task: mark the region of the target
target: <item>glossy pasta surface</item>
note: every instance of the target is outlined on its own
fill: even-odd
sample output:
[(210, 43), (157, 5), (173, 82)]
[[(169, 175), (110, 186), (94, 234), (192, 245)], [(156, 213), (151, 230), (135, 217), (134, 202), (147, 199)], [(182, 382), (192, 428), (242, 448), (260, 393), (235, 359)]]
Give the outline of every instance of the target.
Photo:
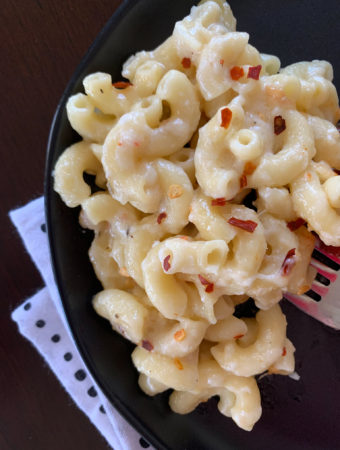
[[(332, 81), (332, 66), (325, 61), (300, 62), (281, 69), (278, 57), (263, 54), (249, 44), (249, 34), (236, 31), (236, 21), (228, 4), (220, 0), (210, 0), (192, 8), (190, 15), (175, 24), (173, 34), (152, 52), (142, 51), (130, 57), (123, 66), (122, 74), (128, 81), (113, 81), (109, 74), (98, 72), (87, 76), (83, 82), (85, 92), (70, 97), (67, 104), (68, 120), (83, 140), (64, 150), (55, 167), (55, 189), (69, 207), (81, 207), (80, 224), (96, 234), (88, 254), (103, 288), (92, 300), (96, 312), (110, 321), (113, 329), (135, 344), (132, 360), (140, 374), (139, 385), (150, 396), (172, 388), (169, 401), (171, 409), (180, 414), (191, 412), (200, 402), (218, 394), (220, 411), (243, 429), (250, 431), (261, 416), (261, 399), (255, 376), (266, 372), (287, 375), (294, 373), (294, 347), (286, 335), (286, 320), (278, 304), (285, 292), (301, 294), (309, 289), (315, 274), (309, 264), (314, 245), (314, 230), (327, 245), (340, 246), (340, 137), (335, 125), (339, 118), (338, 97)], [(250, 298), (254, 300), (259, 312), (252, 318), (238, 317), (234, 310)], [(93, 193), (83, 177), (84, 172), (94, 175), (99, 192)], [(245, 200), (252, 191), (257, 200), (252, 204)]]

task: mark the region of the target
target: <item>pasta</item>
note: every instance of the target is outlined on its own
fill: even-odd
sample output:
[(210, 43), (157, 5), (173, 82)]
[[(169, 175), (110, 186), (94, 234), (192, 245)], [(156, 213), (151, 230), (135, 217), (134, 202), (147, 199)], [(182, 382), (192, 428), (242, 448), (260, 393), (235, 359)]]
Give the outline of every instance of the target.
[[(95, 233), (88, 256), (104, 289), (92, 298), (95, 311), (110, 322), (113, 329), (135, 344), (131, 360), (140, 373), (139, 385), (146, 394), (153, 396), (170, 389), (169, 406), (180, 415), (190, 412), (201, 402), (219, 395), (218, 409), (244, 430), (250, 431), (261, 416), (261, 399), (255, 376), (262, 374), (290, 375), (294, 372), (294, 346), (286, 334), (286, 319), (278, 304), (285, 292), (301, 294), (310, 289), (315, 273), (309, 264), (315, 241), (313, 230), (328, 245), (340, 246), (340, 136), (335, 124), (340, 117), (336, 90), (332, 82), (332, 66), (324, 61), (300, 62), (281, 69), (278, 57), (261, 53), (249, 44), (249, 34), (236, 31), (236, 22), (229, 5), (221, 0), (203, 0), (182, 20), (176, 23), (173, 34), (154, 51), (141, 51), (124, 62), (122, 74), (128, 81), (113, 82), (110, 74), (99, 72), (87, 76), (83, 81), (85, 92), (72, 96), (67, 103), (68, 119), (82, 139), (65, 150), (55, 165), (55, 189), (69, 207), (80, 207), (80, 224)], [(254, 317), (240, 317), (237, 307), (250, 298), (254, 300), (257, 312)], [(96, 193), (83, 178), (84, 172), (95, 176)], [(251, 191), (257, 199), (249, 203), (246, 198)]]

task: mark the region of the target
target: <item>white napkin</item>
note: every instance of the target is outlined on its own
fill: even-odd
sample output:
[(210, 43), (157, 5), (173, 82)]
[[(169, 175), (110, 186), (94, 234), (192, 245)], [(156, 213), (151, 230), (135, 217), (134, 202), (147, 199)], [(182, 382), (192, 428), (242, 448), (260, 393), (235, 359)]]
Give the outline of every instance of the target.
[(80, 409), (85, 413), (114, 450), (139, 450), (143, 448), (153, 449), (125, 420), (114, 408), (97, 386), (85, 366), (73, 340), (65, 317), (51, 267), (45, 222), (44, 207), (44, 198), (40, 197), (25, 206), (10, 212), (10, 217), (17, 229), (23, 241), (26, 248), (41, 274), (46, 286), (12, 312), (12, 318), (17, 324), (21, 334), (30, 340), (44, 358), (63, 386)]

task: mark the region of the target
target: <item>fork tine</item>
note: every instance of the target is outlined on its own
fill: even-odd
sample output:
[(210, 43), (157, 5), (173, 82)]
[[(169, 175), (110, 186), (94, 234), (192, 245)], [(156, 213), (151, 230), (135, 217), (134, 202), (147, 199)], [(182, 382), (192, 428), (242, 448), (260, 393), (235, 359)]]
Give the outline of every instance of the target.
[(317, 269), (317, 274), (312, 285), (310, 290), (302, 295), (298, 295), (287, 293), (283, 296), (304, 312), (325, 324), (336, 329), (340, 329), (340, 278), (337, 277), (337, 273), (340, 269), (340, 248), (332, 247), (328, 247), (319, 240), (318, 240), (312, 255), (311, 265)]

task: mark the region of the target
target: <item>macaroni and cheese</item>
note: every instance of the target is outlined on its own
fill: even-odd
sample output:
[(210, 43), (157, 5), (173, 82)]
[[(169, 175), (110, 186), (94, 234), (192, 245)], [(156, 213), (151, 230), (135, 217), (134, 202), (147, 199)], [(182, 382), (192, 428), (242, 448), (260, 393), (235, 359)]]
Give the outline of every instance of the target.
[[(314, 246), (314, 231), (328, 245), (340, 246), (340, 136), (335, 126), (339, 116), (338, 97), (332, 81), (332, 66), (326, 61), (300, 62), (281, 69), (278, 57), (261, 53), (249, 43), (249, 34), (236, 31), (236, 22), (229, 5), (221, 0), (203, 0), (182, 20), (176, 23), (172, 35), (154, 51), (141, 51), (124, 62), (122, 74), (127, 81), (113, 82), (109, 74), (99, 72), (87, 76), (83, 81), (85, 93), (74, 94), (66, 103), (70, 124), (81, 135), (81, 140), (65, 150), (55, 166), (55, 189), (69, 207), (81, 206), (80, 223), (95, 232), (89, 253), (95, 272), (104, 287), (93, 299), (93, 306), (99, 315), (109, 320), (114, 330), (135, 344), (131, 359), (140, 373), (139, 384), (144, 392), (152, 396), (171, 388), (170, 406), (176, 413), (187, 413), (212, 396), (219, 395), (218, 409), (244, 430), (251, 430), (261, 415), (261, 399), (255, 376), (265, 373), (288, 375), (294, 373), (294, 347), (286, 335), (286, 319), (278, 303), (285, 292), (301, 294), (309, 289), (315, 274), (309, 264)], [(254, 317), (241, 317), (234, 311), (251, 297), (259, 310)], [(95, 175), (97, 192), (93, 192), (82, 176), (84, 172)], [(256, 194), (256, 202), (249, 203), (249, 193)]]

